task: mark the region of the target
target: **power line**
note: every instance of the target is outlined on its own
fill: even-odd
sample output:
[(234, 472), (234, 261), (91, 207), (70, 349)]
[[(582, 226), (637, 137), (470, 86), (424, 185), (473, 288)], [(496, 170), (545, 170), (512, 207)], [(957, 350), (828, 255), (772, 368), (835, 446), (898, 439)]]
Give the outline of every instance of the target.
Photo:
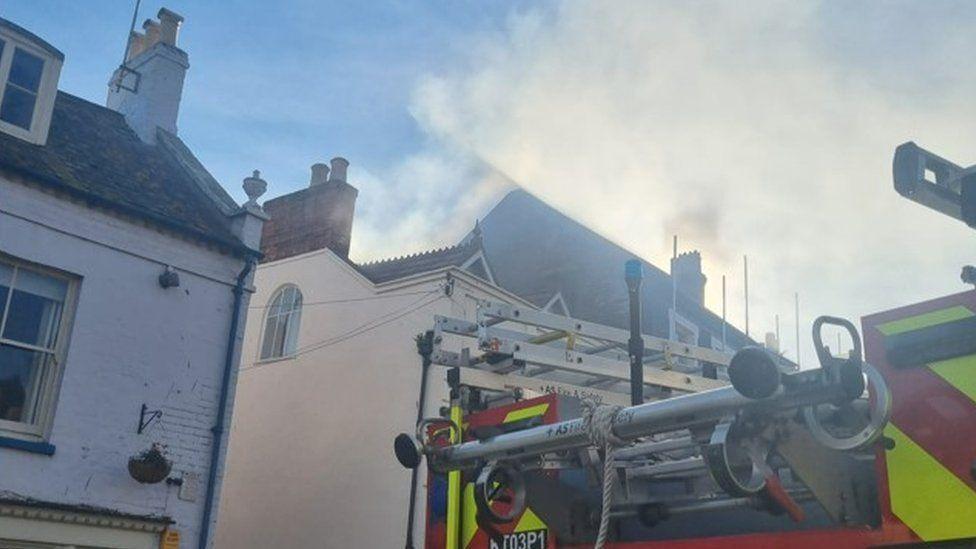
[[(415, 292), (410, 292), (391, 294), (384, 294), (373, 296), (358, 298), (353, 298), (307, 302), (301, 304), (302, 307), (319, 305), (336, 304), (359, 302), (393, 298), (398, 297), (417, 295), (429, 295), (432, 291), (419, 291)], [(271, 307), (271, 304), (260, 306), (252, 306), (248, 309), (265, 309)], [(437, 293), (442, 289), (436, 289)]]
[[(402, 308), (384, 314), (370, 320), (344, 333), (299, 349), (288, 357), (297, 357), (313, 351), (328, 347), (358, 336), (390, 323), (431, 304), (444, 297), (440, 289), (428, 292), (424, 292), (422, 297)], [(271, 363), (258, 363), (239, 369), (243, 371), (255, 369), (265, 366)], [(433, 299), (423, 300), (434, 294), (441, 294)]]

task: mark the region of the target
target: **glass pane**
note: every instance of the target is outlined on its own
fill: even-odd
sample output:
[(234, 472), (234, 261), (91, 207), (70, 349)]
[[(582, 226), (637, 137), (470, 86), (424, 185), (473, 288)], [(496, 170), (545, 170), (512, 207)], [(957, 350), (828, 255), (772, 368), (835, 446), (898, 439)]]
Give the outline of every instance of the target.
[(67, 286), (65, 281), (24, 269), (18, 269), (15, 284), (3, 333), (3, 338), (41, 347), (52, 349), (56, 343)]
[[(7, 264), (0, 263), (0, 327), (2, 325), (7, 299), (13, 275), (13, 268)], [(0, 47), (2, 47), (2, 42), (0, 42)]]
[(23, 50), (16, 48), (14, 53), (9, 74), (8, 81), (26, 90), (37, 92), (39, 87), (44, 63), (42, 59)]
[(5, 43), (3, 40), (2, 40), (0, 40), (0, 55), (1, 57), (4, 49)]
[(277, 321), (277, 317), (269, 316), (266, 323), (264, 333), (262, 338), (261, 359), (272, 358), (274, 333), (276, 329)]
[(287, 326), (285, 332), (285, 339), (283, 347), (283, 355), (289, 355), (294, 354), (297, 348), (297, 344), (300, 321), (300, 311), (296, 310), (288, 316)]
[(33, 423), (37, 418), (40, 405), (40, 389), (42, 385), (42, 378), (49, 356), (45, 353), (18, 348), (7, 345), (0, 345), (0, 419), (28, 423)]
[(36, 95), (12, 85), (8, 84), (4, 94), (2, 104), (0, 104), (0, 119), (11, 124), (18, 126), (26, 130), (30, 129), (34, 106), (36, 99)]

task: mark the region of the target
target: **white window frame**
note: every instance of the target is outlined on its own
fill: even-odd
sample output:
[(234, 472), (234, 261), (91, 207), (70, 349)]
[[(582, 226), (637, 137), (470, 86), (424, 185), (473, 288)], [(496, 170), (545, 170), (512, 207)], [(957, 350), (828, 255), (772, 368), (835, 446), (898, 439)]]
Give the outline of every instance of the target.
[[(693, 333), (693, 341), (684, 343), (696, 346), (699, 345), (700, 332), (698, 326), (693, 322), (687, 319), (672, 309), (669, 309), (669, 339), (673, 341), (680, 341), (678, 337), (678, 326)], [(685, 357), (681, 357), (676, 361), (684, 368), (697, 368), (700, 363), (696, 360)]]
[(0, 105), (4, 95), (15, 49), (19, 48), (42, 59), (44, 63), (29, 131), (16, 125), (0, 120), (0, 130), (30, 143), (42, 145), (46, 143), (52, 115), (62, 60), (45, 49), (40, 47), (27, 38), (4, 26), (0, 26), (0, 38), (4, 43), (2, 54), (0, 54)]
[[(292, 283), (288, 283), (280, 286), (272, 293), (265, 306), (265, 311), (262, 320), (259, 337), (257, 353), (257, 363), (264, 363), (290, 359), (294, 357), (299, 347), (298, 342), (298, 337), (300, 333), (302, 316), (304, 308), (304, 295), (298, 286)], [(294, 289), (298, 294), (302, 301), (297, 310), (291, 313), (297, 313), (297, 318), (294, 323), (295, 339), (295, 349), (289, 350), (283, 346), (282, 354), (278, 356), (262, 357), (265, 341), (267, 334), (267, 325), (270, 318), (274, 301), (288, 289)], [(286, 329), (284, 336), (287, 342), (289, 333)]]
[[(64, 370), (65, 360), (76, 308), (80, 278), (56, 270), (48, 267), (0, 254), (0, 262), (21, 270), (27, 270), (67, 282), (67, 287), (54, 347), (49, 349), (4, 339), (0, 332), (0, 342), (14, 347), (49, 353), (53, 360), (51, 375), (46, 375), (42, 386), (38, 388), (38, 397), (40, 401), (36, 420), (31, 424), (8, 420), (0, 419), (0, 435), (35, 442), (46, 441), (54, 417)], [(4, 316), (9, 315), (9, 306), (16, 283), (15, 273), (4, 309)], [(3, 323), (0, 317), (0, 330)]]

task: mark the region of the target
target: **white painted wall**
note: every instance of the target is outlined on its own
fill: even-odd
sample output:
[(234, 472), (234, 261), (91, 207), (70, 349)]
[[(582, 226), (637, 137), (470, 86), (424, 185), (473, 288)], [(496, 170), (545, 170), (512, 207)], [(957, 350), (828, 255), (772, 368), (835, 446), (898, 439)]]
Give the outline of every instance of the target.
[[(0, 177), (0, 253), (70, 272), (82, 278), (58, 402), (49, 440), (57, 449), (52, 457), (0, 447), (0, 489), (36, 499), (72, 504), (87, 504), (130, 513), (168, 515), (175, 520), (185, 547), (195, 547), (203, 511), (211, 445), (232, 306), (232, 287), (243, 261), (54, 196)], [(130, 478), (126, 468), (128, 458), (155, 442), (164, 444), (174, 464), (172, 477), (191, 472), (201, 479), (195, 502), (177, 499), (178, 488), (164, 484), (143, 485)], [(141, 404), (163, 411), (162, 418), (141, 435), (136, 434)], [(181, 287), (163, 290), (156, 280), (166, 263), (179, 271)]]
[[(397, 463), (391, 447), (398, 432), (414, 432), (421, 368), (413, 336), (432, 328), (435, 313), (474, 319), (477, 298), (504, 301), (512, 298), (466, 274), (458, 276), (452, 298), (417, 295), (342, 303), (313, 303), (421, 292), (438, 292), (446, 276), (441, 273), (379, 290), (330, 251), (322, 250), (260, 266), (256, 276), (255, 308), (266, 305), (274, 291), (286, 282), (299, 286), (305, 299), (298, 342), (299, 352), (315, 343), (332, 340), (369, 321), (410, 309), (413, 303), (435, 300), (426, 306), (364, 334), (288, 359), (257, 364), (264, 311), (254, 308), (245, 336), (242, 364), (217, 541), (218, 548), (383, 548), (404, 546), (411, 474)], [(434, 416), (447, 397), (444, 367), (431, 368), (426, 412)], [(420, 485), (415, 545), (422, 548), (425, 487)], [(426, 472), (421, 471), (420, 480), (426, 482)]]

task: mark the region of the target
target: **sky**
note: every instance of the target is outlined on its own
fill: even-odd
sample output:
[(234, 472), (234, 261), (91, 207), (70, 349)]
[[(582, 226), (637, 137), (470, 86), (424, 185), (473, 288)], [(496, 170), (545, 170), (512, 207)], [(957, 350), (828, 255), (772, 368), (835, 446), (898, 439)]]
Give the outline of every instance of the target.
[[(290, 2), (169, 0), (164, 5), (186, 17), (179, 41), (191, 58), (179, 123), (180, 135), (229, 192), (242, 201), (241, 178), (259, 168), (273, 197), (307, 185), (309, 165), (341, 154), (351, 161), (349, 181), (360, 189), (351, 256), (360, 261), (453, 244), (516, 183), (633, 252), (667, 269), (674, 234), (682, 251), (700, 249), (707, 278), (706, 303), (721, 311), (721, 277), (728, 277), (728, 319), (743, 326), (743, 255), (749, 258), (750, 332), (755, 336), (774, 330), (778, 314), (784, 354), (796, 359), (794, 293), (800, 294), (801, 363), (812, 360), (808, 326), (820, 313), (856, 318), (871, 312), (966, 289), (959, 279), (960, 267), (976, 260), (976, 235), (964, 225), (899, 197), (891, 186), (891, 159), (896, 145), (910, 140), (963, 166), (976, 163), (976, 75), (971, 62), (976, 46), (976, 3), (961, 1), (614, 1)], [(93, 101), (103, 102), (110, 73), (119, 64), (132, 6), (124, 1), (1, 0), (0, 14), (47, 39), (67, 55), (59, 87)], [(162, 2), (143, 0), (139, 20), (155, 14)]]

